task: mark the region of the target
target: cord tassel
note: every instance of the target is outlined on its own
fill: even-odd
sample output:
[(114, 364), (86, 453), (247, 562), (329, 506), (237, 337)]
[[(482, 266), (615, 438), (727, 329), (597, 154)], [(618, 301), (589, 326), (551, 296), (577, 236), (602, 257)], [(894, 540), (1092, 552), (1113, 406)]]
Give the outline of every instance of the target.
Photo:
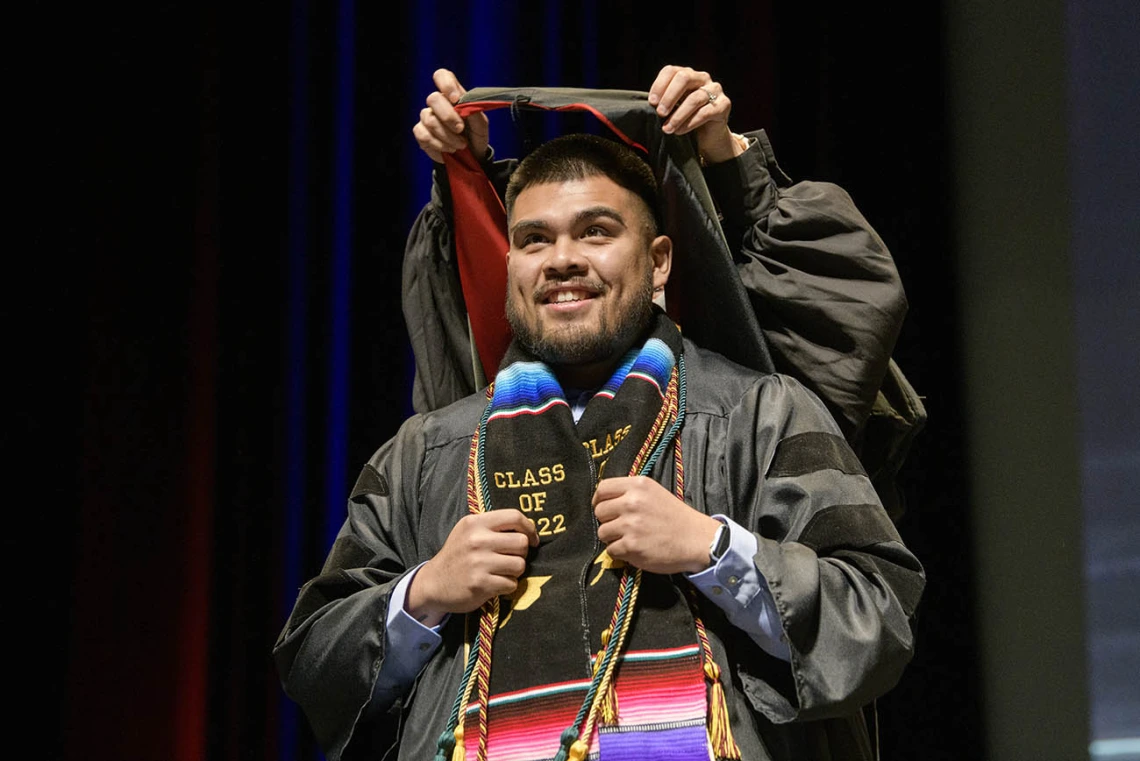
[(454, 749), (455, 743), (454, 731), (446, 730), (441, 736), (437, 742), (437, 752), (434, 761), (448, 761), (448, 757)]
[(579, 730), (578, 724), (574, 724), (563, 731), (560, 738), (560, 747), (553, 760), (554, 761), (568, 761), (569, 755), (574, 746), (581, 742), (578, 738)]
[[(611, 680), (606, 686), (601, 696), (598, 707), (598, 720), (603, 725), (616, 725), (618, 718), (618, 700), (614, 680)], [(602, 648), (596, 656), (594, 669), (595, 675), (601, 665), (605, 651), (612, 633), (612, 623), (610, 627), (604, 630), (601, 635), (601, 642)]]
[(454, 730), (454, 735), (455, 741), (451, 761), (465, 761), (466, 756), (465, 745), (463, 740), (464, 734), (464, 724), (461, 720)]
[(617, 724), (618, 718), (618, 699), (613, 681), (611, 682), (603, 694), (599, 706), (599, 712), (598, 719), (600, 724), (604, 726), (612, 726)]
[(568, 761), (584, 761), (588, 752), (588, 744), (581, 740), (576, 740), (571, 746), (568, 756)]
[(705, 661), (705, 674), (712, 684), (709, 696), (709, 712), (708, 731), (713, 750), (714, 756), (720, 759), (729, 759), (736, 761), (741, 758), (740, 751), (732, 734), (724, 690), (720, 680), (720, 669), (713, 661)]
[(696, 631), (701, 647), (703, 659), (703, 672), (710, 685), (708, 696), (708, 717), (707, 730), (714, 757), (736, 761), (740, 759), (741, 755), (731, 730), (726, 698), (720, 679), (721, 671), (714, 659), (703, 621), (700, 617), (696, 591), (691, 585), (688, 590), (688, 597), (692, 612)]

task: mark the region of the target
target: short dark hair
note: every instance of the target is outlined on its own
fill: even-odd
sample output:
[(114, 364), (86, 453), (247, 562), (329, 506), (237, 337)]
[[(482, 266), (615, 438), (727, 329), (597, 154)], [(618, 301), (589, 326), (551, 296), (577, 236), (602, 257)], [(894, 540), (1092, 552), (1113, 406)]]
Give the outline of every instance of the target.
[(619, 142), (594, 135), (575, 133), (556, 138), (538, 147), (521, 162), (512, 174), (506, 190), (505, 207), (509, 219), (517, 196), (530, 186), (579, 180), (597, 176), (604, 176), (641, 198), (648, 209), (649, 238), (655, 237), (661, 228), (657, 182), (650, 167), (634, 150)]

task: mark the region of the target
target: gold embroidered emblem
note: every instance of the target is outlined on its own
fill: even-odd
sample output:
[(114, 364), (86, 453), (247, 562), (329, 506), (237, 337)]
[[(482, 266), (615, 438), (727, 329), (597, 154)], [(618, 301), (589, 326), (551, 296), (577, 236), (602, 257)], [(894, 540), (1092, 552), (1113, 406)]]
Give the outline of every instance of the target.
[(541, 595), (541, 587), (550, 580), (553, 576), (527, 576), (519, 579), (517, 588), (509, 597), (511, 602), (510, 610), (500, 624), (499, 629), (504, 628), (516, 610), (526, 610), (538, 600)]
[(601, 567), (594, 579), (590, 582), (590, 586), (595, 585), (602, 577), (606, 570), (624, 568), (626, 565), (625, 561), (612, 558), (609, 554), (607, 550), (603, 549), (594, 562), (593, 565), (601, 564)]

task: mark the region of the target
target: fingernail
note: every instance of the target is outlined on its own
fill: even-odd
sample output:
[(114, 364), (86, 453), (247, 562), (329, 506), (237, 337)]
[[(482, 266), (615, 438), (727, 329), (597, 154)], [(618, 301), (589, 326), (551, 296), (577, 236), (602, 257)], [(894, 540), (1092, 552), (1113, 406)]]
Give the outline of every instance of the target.
[(674, 130), (673, 126), (669, 124), (665, 124), (662, 128), (662, 131), (667, 134), (671, 134)]
[(657, 111), (659, 115), (663, 116), (667, 114), (667, 110), (663, 105), (658, 107)]
[(459, 91), (453, 90), (448, 95), (450, 102), (455, 103), (459, 101), (460, 95)]
[(648, 100), (649, 104), (655, 106), (659, 103), (660, 99), (657, 94), (650, 94)]

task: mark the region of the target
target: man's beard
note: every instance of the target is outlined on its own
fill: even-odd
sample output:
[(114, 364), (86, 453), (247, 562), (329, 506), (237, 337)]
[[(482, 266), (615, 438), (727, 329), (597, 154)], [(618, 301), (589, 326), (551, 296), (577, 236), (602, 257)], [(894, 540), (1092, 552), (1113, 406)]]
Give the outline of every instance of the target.
[[(618, 322), (612, 325), (605, 310), (600, 313), (597, 329), (591, 332), (581, 325), (570, 325), (560, 328), (542, 330), (541, 317), (537, 317), (538, 324), (533, 330), (515, 307), (509, 295), (506, 301), (506, 315), (516, 340), (531, 353), (544, 362), (552, 366), (569, 365), (584, 365), (605, 360), (625, 352), (640, 336), (652, 317), (653, 305), (652, 269), (647, 269), (645, 278), (625, 314), (618, 314)], [(600, 296), (604, 296), (609, 287), (605, 285)]]

